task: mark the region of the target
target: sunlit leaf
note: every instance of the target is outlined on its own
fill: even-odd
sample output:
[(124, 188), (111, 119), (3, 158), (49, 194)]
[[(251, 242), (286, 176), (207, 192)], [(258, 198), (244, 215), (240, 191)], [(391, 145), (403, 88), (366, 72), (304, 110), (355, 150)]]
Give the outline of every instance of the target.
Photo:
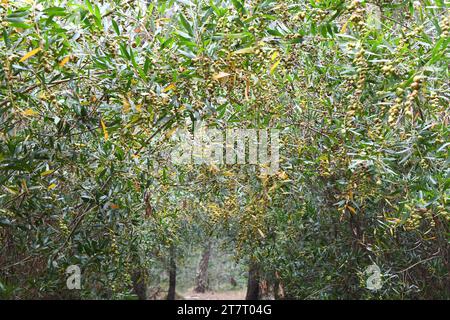
[(219, 80), (223, 78), (229, 77), (230, 75), (229, 73), (223, 72), (222, 71), (212, 76), (213, 80)]
[(55, 183), (53, 183), (49, 185), (47, 189), (48, 190), (50, 191), (51, 190), (55, 189), (57, 186)]
[(68, 56), (64, 58), (59, 62), (59, 66), (61, 67), (64, 67), (65, 64), (70, 61), (70, 56)]
[(175, 83), (172, 83), (170, 84), (163, 89), (163, 92), (167, 92), (172, 90), (176, 88), (176, 87)]
[(108, 133), (107, 128), (103, 120), (104, 119), (100, 119), (100, 121), (101, 125), (105, 140), (108, 140), (109, 136)]
[(19, 62), (23, 62), (25, 61), (31, 57), (35, 55), (42, 50), (41, 48), (37, 48), (33, 50), (24, 55), (19, 61)]
[(253, 47), (249, 47), (247, 48), (240, 49), (238, 50), (233, 52), (233, 54), (237, 55), (244, 54), (249, 54), (254, 53), (255, 49)]
[(37, 115), (37, 112), (34, 110), (30, 108), (29, 108), (25, 110), (21, 113), (25, 116), (33, 116)]

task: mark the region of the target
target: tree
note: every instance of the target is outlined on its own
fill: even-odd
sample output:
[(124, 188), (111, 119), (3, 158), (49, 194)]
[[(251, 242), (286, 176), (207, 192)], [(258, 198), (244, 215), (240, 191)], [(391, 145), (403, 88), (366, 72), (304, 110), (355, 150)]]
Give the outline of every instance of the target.
[(201, 259), (199, 263), (198, 269), (195, 281), (195, 286), (194, 291), (200, 293), (204, 293), (208, 288), (208, 269), (209, 261), (211, 253), (211, 240), (209, 240), (206, 244), (204, 249), (202, 253)]
[(250, 263), (249, 267), (248, 276), (248, 282), (247, 287), (246, 300), (257, 300), (261, 297), (260, 296), (259, 268), (256, 262), (252, 260)]
[(175, 247), (171, 245), (170, 249), (169, 272), (169, 287), (168, 291), (167, 300), (175, 300), (176, 296), (176, 281), (177, 273), (176, 262), (176, 258)]

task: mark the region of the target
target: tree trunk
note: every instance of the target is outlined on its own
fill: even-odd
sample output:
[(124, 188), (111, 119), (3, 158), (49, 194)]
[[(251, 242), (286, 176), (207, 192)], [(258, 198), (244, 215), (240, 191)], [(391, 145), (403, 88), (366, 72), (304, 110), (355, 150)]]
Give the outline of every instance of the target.
[(274, 299), (277, 300), (281, 299), (280, 298), (280, 294), (279, 290), (280, 286), (280, 282), (279, 279), (276, 278), (274, 281), (273, 286)]
[(169, 287), (168, 291), (167, 300), (175, 300), (176, 290), (176, 263), (175, 258), (176, 260), (175, 251), (175, 247), (171, 245), (170, 250), (169, 273)]
[(194, 291), (198, 293), (204, 293), (208, 288), (208, 268), (211, 251), (211, 241), (208, 241), (207, 246), (205, 247), (199, 264), (197, 273), (195, 281), (195, 286)]
[(139, 300), (147, 300), (147, 294), (146, 290), (147, 290), (145, 279), (145, 272), (141, 269), (137, 269), (132, 273), (131, 278), (133, 286), (134, 293), (137, 295)]
[(257, 263), (252, 260), (250, 263), (248, 275), (248, 283), (247, 287), (246, 300), (258, 300), (260, 295), (259, 280), (259, 272)]

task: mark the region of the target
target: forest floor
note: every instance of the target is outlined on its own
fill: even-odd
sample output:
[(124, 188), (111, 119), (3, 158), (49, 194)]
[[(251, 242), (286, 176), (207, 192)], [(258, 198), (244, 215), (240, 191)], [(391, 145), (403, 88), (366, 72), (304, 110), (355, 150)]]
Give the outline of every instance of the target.
[(246, 289), (228, 291), (208, 291), (204, 293), (196, 293), (191, 289), (182, 293), (182, 295), (184, 300), (245, 300)]

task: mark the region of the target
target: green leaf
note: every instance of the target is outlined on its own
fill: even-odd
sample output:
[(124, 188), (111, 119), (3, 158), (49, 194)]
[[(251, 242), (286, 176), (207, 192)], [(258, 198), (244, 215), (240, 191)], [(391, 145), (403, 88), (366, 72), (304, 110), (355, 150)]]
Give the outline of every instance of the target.
[(190, 24), (182, 13), (180, 13), (179, 18), (180, 16), (180, 21), (185, 30), (187, 31), (190, 36), (193, 36), (194, 33), (193, 32), (192, 26)]
[(120, 31), (119, 27), (117, 23), (113, 18), (112, 20), (112, 24), (114, 31), (115, 29), (116, 34), (120, 36)]
[(61, 7), (52, 7), (44, 9), (44, 12), (49, 16), (65, 16), (67, 14), (65, 10), (65, 8)]

